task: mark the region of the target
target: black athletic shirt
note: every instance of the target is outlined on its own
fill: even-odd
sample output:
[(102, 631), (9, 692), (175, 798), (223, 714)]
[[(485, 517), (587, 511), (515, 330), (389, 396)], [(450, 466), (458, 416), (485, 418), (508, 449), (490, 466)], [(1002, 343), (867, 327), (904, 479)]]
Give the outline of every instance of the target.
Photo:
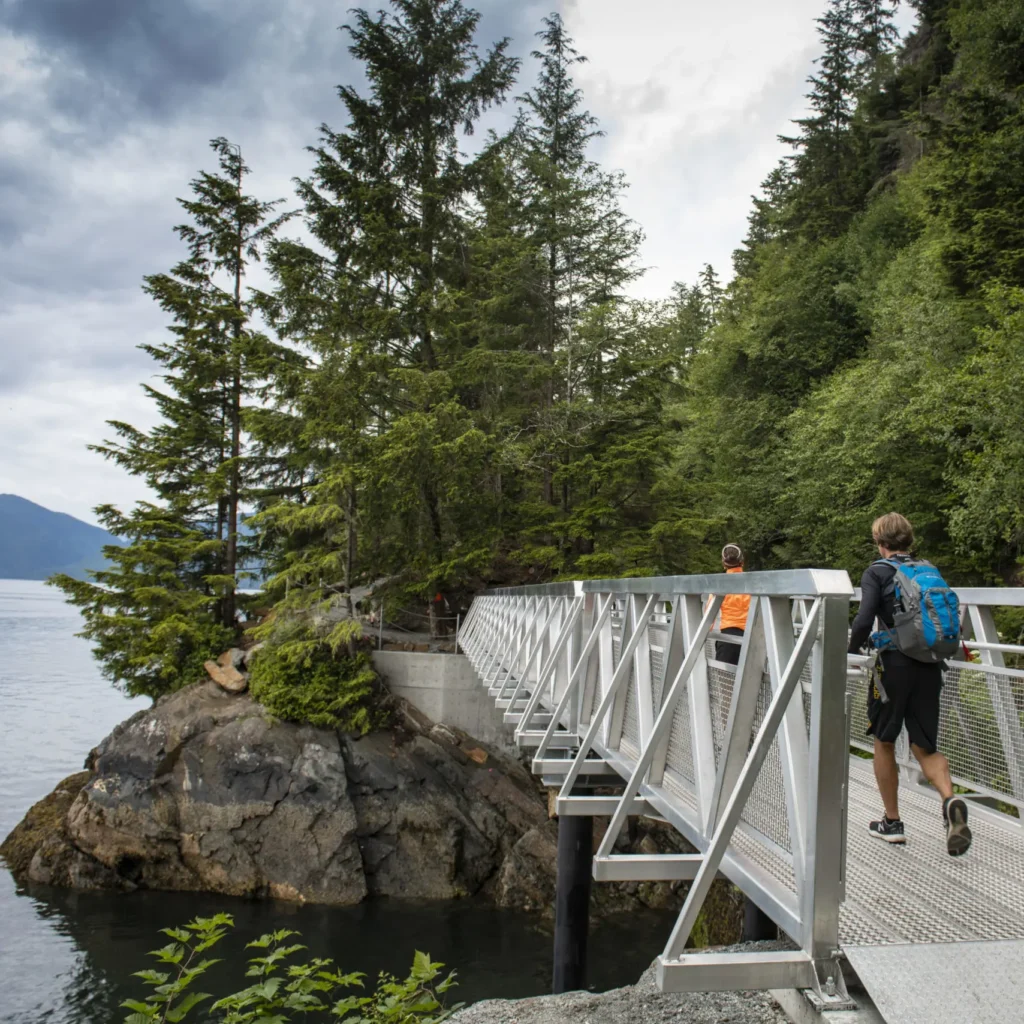
[[(862, 596), (858, 612), (853, 622), (848, 653), (859, 653), (862, 647), (866, 644), (873, 629), (876, 617), (887, 628), (892, 628), (894, 621), (894, 595), (888, 585), (895, 575), (896, 569), (890, 564), (873, 564), (864, 571), (861, 581)], [(898, 561), (908, 561), (910, 556), (897, 555), (892, 557)]]

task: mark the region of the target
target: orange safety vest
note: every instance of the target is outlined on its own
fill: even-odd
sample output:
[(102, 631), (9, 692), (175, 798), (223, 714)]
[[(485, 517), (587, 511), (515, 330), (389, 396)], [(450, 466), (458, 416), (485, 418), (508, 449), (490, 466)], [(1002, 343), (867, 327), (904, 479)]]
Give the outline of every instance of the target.
[[(720, 629), (734, 628), (745, 629), (750, 605), (750, 595), (742, 595), (732, 594), (725, 597), (722, 604), (720, 614)], [(726, 570), (727, 574), (743, 572), (742, 567), (734, 567)]]

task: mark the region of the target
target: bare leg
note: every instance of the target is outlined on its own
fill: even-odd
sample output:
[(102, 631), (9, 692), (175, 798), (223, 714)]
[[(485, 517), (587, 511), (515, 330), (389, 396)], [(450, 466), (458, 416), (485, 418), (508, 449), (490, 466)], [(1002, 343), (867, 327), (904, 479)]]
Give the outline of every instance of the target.
[(939, 752), (927, 753), (921, 748), (915, 744), (911, 744), (912, 751), (926, 777), (939, 793), (944, 801), (954, 795), (947, 758)]
[(898, 800), (898, 769), (895, 757), (895, 747), (893, 743), (882, 742), (876, 738), (874, 742), (874, 771), (878, 787), (883, 803), (886, 817), (890, 820), (895, 820), (899, 818)]

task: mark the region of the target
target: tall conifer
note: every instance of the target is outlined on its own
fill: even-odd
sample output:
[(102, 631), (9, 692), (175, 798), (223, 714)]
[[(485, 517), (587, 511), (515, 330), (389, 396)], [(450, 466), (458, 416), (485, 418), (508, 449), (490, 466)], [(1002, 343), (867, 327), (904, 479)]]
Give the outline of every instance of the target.
[(96, 652), (108, 673), (134, 692), (157, 694), (185, 680), (182, 668), (211, 655), (236, 629), (236, 591), (246, 552), (239, 538), (242, 508), (250, 506), (264, 470), (248, 458), (244, 419), (248, 408), (290, 352), (269, 341), (254, 322), (254, 303), (244, 290), (246, 271), (287, 216), (274, 216), (277, 203), (260, 201), (244, 192), (245, 167), (239, 149), (220, 137), (211, 143), (218, 160), (217, 172), (203, 172), (191, 182), (191, 197), (179, 201), (190, 219), (175, 229), (187, 248), (187, 256), (167, 273), (146, 276), (144, 288), (170, 317), (169, 341), (139, 346), (160, 366), (163, 386), (142, 385), (162, 419), (149, 432), (122, 421), (109, 421), (119, 439), (90, 447), (145, 481), (156, 497), (126, 516), (108, 505), (96, 510), (105, 526), (129, 543), (106, 551), (112, 567), (94, 574), (95, 584), (59, 577), (56, 581), (85, 612), (87, 636), (100, 642)]

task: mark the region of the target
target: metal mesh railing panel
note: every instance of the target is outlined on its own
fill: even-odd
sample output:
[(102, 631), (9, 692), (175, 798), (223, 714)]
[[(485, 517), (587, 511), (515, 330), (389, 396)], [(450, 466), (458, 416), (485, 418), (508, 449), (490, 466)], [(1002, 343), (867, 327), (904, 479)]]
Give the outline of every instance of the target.
[[(941, 699), (939, 749), (948, 757), (953, 775), (1008, 796), (1014, 797), (1007, 759), (997, 720), (997, 712), (1006, 716), (1012, 729), (1015, 720), (1018, 730), (1022, 726), (1021, 706), (1024, 702), (1024, 682), (1004, 676), (1000, 678), (965, 663), (950, 662), (945, 673)], [(1008, 691), (1008, 705), (1002, 705), (1001, 689)]]
[(666, 765), (691, 784), (695, 781), (693, 765), (689, 705), (686, 683), (683, 687), (673, 718), (667, 748)]
[(693, 781), (685, 778), (667, 766), (663, 776), (663, 787), (688, 806), (691, 810), (696, 811), (696, 797)]
[[(758, 773), (742, 814), (742, 820), (782, 849), (792, 851), (787, 809), (786, 794), (777, 735)], [(759, 694), (751, 734), (750, 746), (763, 721), (772, 697), (770, 678), (764, 674)]]
[(632, 668), (628, 671), (630, 677), (626, 684), (626, 693), (624, 705), (622, 736), (622, 741), (628, 743), (634, 752), (638, 748), (639, 740), (638, 705), (634, 675)]
[[(945, 672), (940, 702), (939, 749), (947, 756), (954, 781), (968, 788), (977, 788), (1006, 796), (1011, 801), (1020, 802), (1013, 792), (1009, 769), (993, 701), (993, 689), (997, 695), (1000, 688), (991, 687), (984, 667), (956, 661), (949, 663)], [(866, 733), (868, 727), (867, 706), (868, 677), (864, 671), (851, 671), (846, 679), (850, 696), (851, 744), (861, 749), (872, 751), (873, 741)], [(1014, 720), (1024, 726), (1024, 681), (1004, 677), (1000, 682), (1010, 694), (1010, 706), (1000, 708), (1013, 725)], [(901, 763), (916, 767), (904, 729), (897, 744), (897, 756)]]
[(656, 717), (659, 712), (666, 682), (664, 678), (665, 658), (665, 651), (668, 641), (668, 631), (666, 626), (660, 625), (651, 625), (649, 628), (650, 658), (652, 688), (653, 712)]
[(708, 666), (708, 686), (712, 728), (712, 736), (716, 769), (720, 765), (722, 750), (725, 743), (735, 677), (731, 672)]
[(792, 892), (796, 893), (796, 884), (791, 859), (786, 855), (764, 843), (759, 838), (739, 827), (734, 834), (731, 845), (734, 849), (742, 854)]

